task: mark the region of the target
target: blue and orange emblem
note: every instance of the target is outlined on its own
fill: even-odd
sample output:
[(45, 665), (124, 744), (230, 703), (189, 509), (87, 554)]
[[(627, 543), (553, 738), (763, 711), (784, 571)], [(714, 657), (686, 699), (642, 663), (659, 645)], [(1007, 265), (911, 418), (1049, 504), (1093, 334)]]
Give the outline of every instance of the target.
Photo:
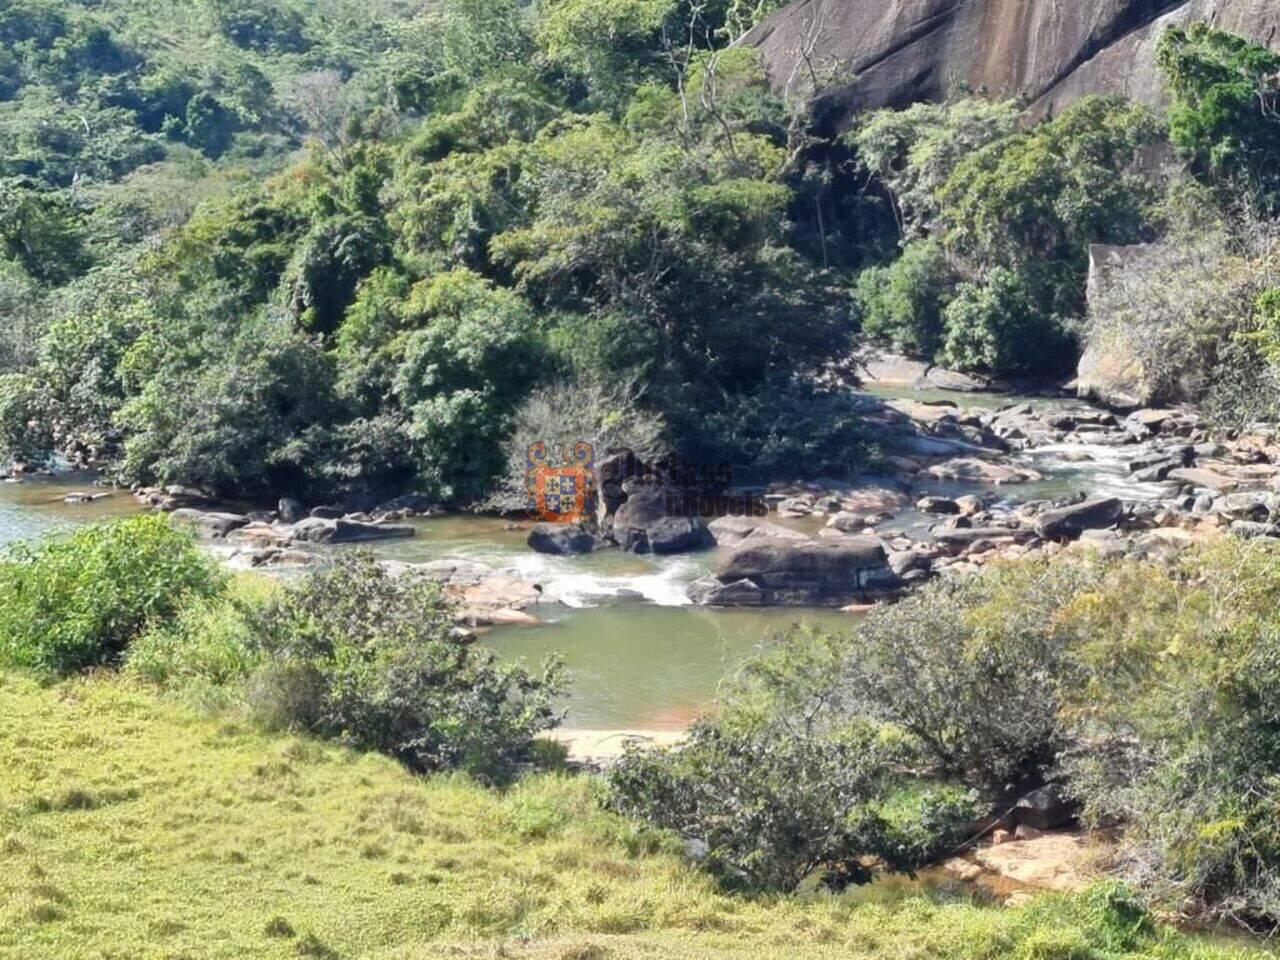
[(547, 445), (543, 442), (536, 442), (528, 448), (525, 481), (529, 510), (545, 522), (574, 523), (587, 518), (595, 507), (594, 449), (589, 443), (579, 442), (563, 449), (563, 463), (558, 466), (550, 465), (547, 456)]

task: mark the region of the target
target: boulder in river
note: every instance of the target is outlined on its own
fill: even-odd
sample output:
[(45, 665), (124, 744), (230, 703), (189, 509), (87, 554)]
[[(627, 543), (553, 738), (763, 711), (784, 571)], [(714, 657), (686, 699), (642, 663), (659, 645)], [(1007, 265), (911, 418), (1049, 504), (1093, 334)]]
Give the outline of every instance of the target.
[(527, 540), (528, 546), (536, 552), (554, 555), (572, 555), (590, 553), (601, 545), (600, 539), (585, 524), (579, 523), (570, 524), (545, 522), (536, 524), (531, 530)]
[(935, 465), (927, 469), (930, 475), (941, 480), (975, 482), (997, 484), (1016, 484), (1044, 479), (1039, 472), (1029, 467), (988, 461), (976, 458), (955, 458)]
[(884, 546), (876, 537), (848, 537), (837, 540), (756, 538), (752, 537), (721, 559), (714, 574), (694, 584), (690, 594), (696, 602), (708, 605), (741, 606), (826, 606), (839, 607), (891, 595), (900, 588), (899, 580), (890, 568)]
[(1036, 530), (1037, 534), (1047, 540), (1057, 540), (1076, 539), (1084, 530), (1111, 527), (1120, 520), (1124, 510), (1123, 503), (1119, 498), (1107, 497), (1087, 500), (1059, 508), (1044, 511), (1036, 519)]
[(927, 496), (922, 498), (917, 502), (916, 509), (923, 513), (938, 514), (961, 514), (961, 508), (955, 499), (937, 496)]
[(991, 389), (990, 381), (967, 374), (936, 366), (929, 368), (923, 378), (915, 386), (922, 389), (933, 389), (964, 393), (972, 393), (986, 391)]
[(842, 533), (849, 533), (853, 534), (860, 533), (875, 524), (880, 514), (869, 514), (841, 511), (830, 518), (826, 527)]
[(840, 494), (842, 511), (865, 514), (889, 512), (908, 506), (910, 499), (902, 492), (882, 486), (859, 487)]
[(224, 537), (229, 533), (248, 525), (250, 521), (248, 517), (232, 513), (216, 512), (206, 512), (191, 508), (181, 508), (170, 513), (173, 519), (194, 525), (204, 534), (215, 537)]
[(308, 516), (304, 506), (299, 500), (290, 498), (283, 498), (278, 501), (277, 511), (280, 521), (287, 524), (294, 524)]
[(610, 531), (613, 540), (624, 550), (636, 553), (670, 554), (699, 549), (710, 545), (712, 540), (701, 517), (686, 515), (683, 507), (690, 502), (683, 492), (675, 487), (647, 486), (636, 489), (617, 510)]
[(345, 519), (328, 519), (317, 517), (310, 517), (294, 525), (288, 532), (290, 540), (320, 544), (339, 544), (414, 537), (416, 532), (412, 526), (406, 525), (363, 522)]
[(1174, 469), (1168, 475), (1168, 479), (1200, 488), (1205, 488), (1219, 492), (1228, 492), (1240, 486), (1239, 481), (1209, 468), (1202, 467)]
[(805, 534), (761, 518), (725, 516), (715, 519), (708, 526), (708, 532), (718, 547), (733, 547), (752, 537), (768, 537), (790, 539), (808, 539)]

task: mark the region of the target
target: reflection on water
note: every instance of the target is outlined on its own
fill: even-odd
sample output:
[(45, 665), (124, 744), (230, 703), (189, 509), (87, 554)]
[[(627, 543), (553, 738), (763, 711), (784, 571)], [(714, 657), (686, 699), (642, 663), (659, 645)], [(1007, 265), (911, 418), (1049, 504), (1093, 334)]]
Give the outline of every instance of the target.
[[(138, 503), (128, 492), (93, 486), (93, 476), (63, 475), (54, 480), (33, 478), (20, 482), (0, 481), (0, 547), (14, 542), (36, 539), (53, 532), (69, 530), (80, 524), (132, 514), (139, 511)], [(108, 496), (91, 502), (70, 504), (65, 501), (73, 492)]]
[(715, 610), (698, 607), (661, 607), (644, 604), (617, 603), (577, 612), (535, 628), (506, 627), (486, 635), (481, 641), (504, 655), (537, 665), (549, 653), (560, 652), (572, 676), (567, 725), (585, 729), (681, 729), (710, 703), (721, 680), (774, 638), (785, 635), (797, 622), (848, 630), (855, 622), (854, 616), (826, 610)]

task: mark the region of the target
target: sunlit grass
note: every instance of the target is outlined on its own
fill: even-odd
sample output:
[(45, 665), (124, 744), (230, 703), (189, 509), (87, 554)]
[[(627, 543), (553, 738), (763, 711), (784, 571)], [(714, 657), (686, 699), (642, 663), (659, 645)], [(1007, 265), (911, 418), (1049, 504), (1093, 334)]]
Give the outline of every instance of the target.
[(1165, 933), (1136, 954), (1103, 952), (1111, 928), (1083, 900), (1047, 897), (1013, 910), (920, 896), (901, 886), (843, 897), (745, 899), (727, 896), (681, 861), (671, 842), (599, 811), (588, 779), (544, 775), (499, 794), (454, 777), (414, 778), (389, 759), (296, 738), (263, 736), (239, 721), (196, 716), (178, 704), (160, 702), (145, 688), (108, 675), (46, 687), (12, 674), (0, 674), (0, 956), (30, 958), (149, 957), (524, 957), (566, 960), (613, 957), (1071, 958), (1121, 956), (1211, 958), (1242, 955)]

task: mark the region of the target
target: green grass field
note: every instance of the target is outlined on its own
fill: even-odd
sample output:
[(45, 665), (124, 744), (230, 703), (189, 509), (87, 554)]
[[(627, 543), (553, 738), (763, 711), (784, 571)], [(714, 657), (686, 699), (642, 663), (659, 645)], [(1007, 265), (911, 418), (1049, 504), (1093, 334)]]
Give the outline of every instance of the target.
[(18, 958), (315, 958), (544, 957), (565, 960), (624, 957), (1003, 958), (1074, 960), (1096, 957), (1235, 958), (1250, 953), (1161, 931), (1133, 939), (1099, 897), (1042, 897), (1014, 909), (921, 895), (902, 883), (846, 895), (755, 899), (731, 897), (680, 860), (671, 842), (597, 810), (590, 779), (542, 775), (501, 794), (455, 777), (415, 778), (388, 759), (299, 739), (264, 736), (239, 721), (202, 717), (109, 674), (43, 687), (24, 677), (0, 672), (0, 956)]

